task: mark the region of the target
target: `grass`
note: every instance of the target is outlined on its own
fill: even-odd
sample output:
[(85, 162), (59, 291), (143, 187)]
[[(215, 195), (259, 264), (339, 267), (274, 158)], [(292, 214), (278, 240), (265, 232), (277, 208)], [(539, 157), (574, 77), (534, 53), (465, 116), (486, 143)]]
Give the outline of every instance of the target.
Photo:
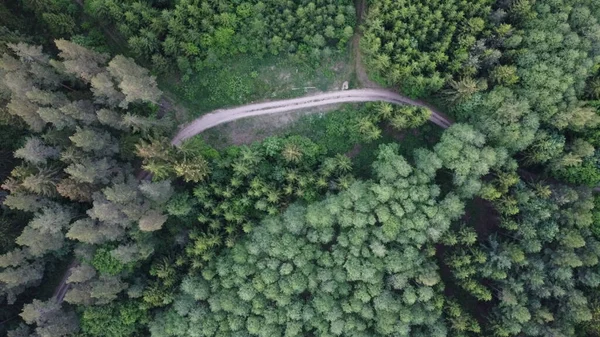
[(207, 112), (224, 107), (241, 105), (260, 100), (272, 100), (303, 96), (312, 92), (316, 92), (340, 89), (343, 82), (351, 80), (353, 70), (349, 61), (349, 55), (339, 52), (315, 64), (299, 60), (292, 56), (270, 56), (260, 59), (244, 56), (235, 57), (224, 61), (216, 67), (203, 70), (180, 80), (175, 77), (166, 77), (159, 79), (161, 87), (177, 96), (178, 101), (190, 110), (190, 118), (195, 118)]

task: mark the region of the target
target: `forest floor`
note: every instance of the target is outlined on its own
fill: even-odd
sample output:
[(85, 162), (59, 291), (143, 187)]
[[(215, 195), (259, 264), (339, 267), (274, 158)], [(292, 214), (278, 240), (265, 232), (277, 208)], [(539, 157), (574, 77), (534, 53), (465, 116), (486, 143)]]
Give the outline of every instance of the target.
[(375, 82), (370, 79), (363, 64), (362, 60), (362, 56), (360, 50), (360, 40), (362, 36), (362, 29), (360, 25), (363, 23), (366, 12), (366, 7), (365, 0), (356, 0), (355, 4), (357, 15), (357, 23), (358, 21), (357, 30), (352, 39), (352, 51), (354, 62), (354, 68), (360, 87), (367, 88), (383, 88), (382, 86)]

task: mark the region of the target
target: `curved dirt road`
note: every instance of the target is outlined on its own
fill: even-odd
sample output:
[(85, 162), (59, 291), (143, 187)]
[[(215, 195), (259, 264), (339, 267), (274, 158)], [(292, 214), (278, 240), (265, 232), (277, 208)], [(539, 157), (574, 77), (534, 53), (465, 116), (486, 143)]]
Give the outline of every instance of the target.
[(219, 109), (200, 117), (193, 121), (178, 132), (176, 136), (172, 139), (171, 144), (178, 146), (185, 140), (215, 126), (228, 122), (248, 117), (286, 112), (301, 109), (343, 103), (381, 101), (401, 105), (409, 105), (420, 106), (431, 110), (431, 114), (430, 121), (443, 128), (447, 128), (452, 124), (451, 120), (436, 109), (424, 102), (418, 100), (414, 100), (394, 92), (382, 89), (355, 89), (343, 91), (329, 92), (320, 94), (291, 99), (252, 104), (226, 109)]

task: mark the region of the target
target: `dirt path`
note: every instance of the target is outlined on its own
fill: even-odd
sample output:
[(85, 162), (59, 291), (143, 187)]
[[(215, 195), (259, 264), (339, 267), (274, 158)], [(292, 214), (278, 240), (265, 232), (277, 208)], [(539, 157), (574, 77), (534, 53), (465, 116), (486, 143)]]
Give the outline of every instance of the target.
[(352, 53), (354, 61), (354, 65), (357, 78), (359, 86), (363, 88), (381, 88), (383, 87), (371, 80), (368, 76), (363, 64), (362, 59), (362, 55), (360, 51), (360, 40), (362, 36), (362, 28), (361, 26), (364, 20), (366, 13), (365, 6), (365, 0), (357, 0), (355, 3), (357, 19), (358, 24), (356, 28), (356, 31), (352, 39)]
[(62, 279), (58, 286), (55, 289), (55, 293), (54, 291), (53, 297), (58, 303), (62, 303), (63, 300), (68, 290), (70, 285), (67, 282), (73, 268), (79, 265), (78, 261), (74, 259), (69, 266), (64, 274)]
[(443, 128), (447, 128), (453, 123), (450, 118), (433, 106), (423, 101), (410, 98), (384, 88), (369, 78), (362, 61), (360, 49), (360, 39), (362, 35), (360, 24), (363, 22), (366, 12), (365, 0), (355, 0), (358, 24), (357, 31), (352, 40), (352, 51), (358, 84), (362, 89), (357, 89), (344, 91), (328, 92), (316, 95), (302, 97), (294, 99), (283, 100), (264, 103), (252, 104), (226, 109), (218, 109), (195, 120), (180, 130), (172, 140), (172, 145), (179, 145), (183, 141), (217, 125), (244, 118), (262, 115), (281, 113), (302, 109), (345, 103), (360, 102), (383, 101), (401, 105), (405, 104), (425, 107), (432, 112), (430, 121)]
[(246, 105), (233, 108), (216, 110), (193, 121), (178, 132), (171, 142), (174, 145), (180, 145), (183, 141), (200, 133), (205, 130), (224, 123), (244, 118), (262, 115), (281, 113), (296, 110), (342, 103), (365, 102), (381, 101), (401, 105), (411, 105), (425, 107), (432, 111), (430, 121), (443, 128), (449, 127), (453, 122), (444, 116), (434, 107), (430, 106), (423, 102), (409, 98), (394, 92), (382, 89), (355, 89), (351, 90), (330, 92), (315, 95), (302, 97), (298, 98)]

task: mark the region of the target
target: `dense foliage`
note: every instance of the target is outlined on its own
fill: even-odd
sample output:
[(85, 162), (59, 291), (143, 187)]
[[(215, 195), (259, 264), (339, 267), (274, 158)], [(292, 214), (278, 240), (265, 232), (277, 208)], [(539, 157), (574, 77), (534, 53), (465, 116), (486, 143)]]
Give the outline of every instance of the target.
[[(64, 40), (57, 40), (56, 45), (60, 52), (60, 59), (51, 59), (38, 47), (21, 43), (8, 45), (12, 53), (3, 55), (0, 63), (4, 103), (10, 118), (19, 117), (31, 132), (14, 152), (14, 157), (23, 160), (12, 171), (2, 187), (11, 193), (2, 201), (4, 206), (19, 214), (26, 215), (30, 220), (15, 240), (18, 246), (0, 256), (0, 287), (2, 299), (9, 304), (15, 303), (18, 295), (43, 280), (45, 264), (57, 258), (68, 259), (75, 247), (83, 261), (87, 255), (95, 269), (85, 264), (74, 269), (67, 282), (74, 284), (64, 298), (71, 303), (107, 303), (128, 286), (120, 277), (123, 264), (144, 259), (153, 252), (152, 238), (144, 232), (158, 230), (166, 220), (162, 206), (170, 196), (171, 188), (168, 181), (157, 183), (136, 181), (134, 168), (128, 163), (132, 149), (125, 143), (139, 138), (153, 127), (153, 134), (168, 130), (169, 123), (165, 119), (158, 121), (151, 117), (150, 103), (158, 103), (161, 93), (152, 77), (130, 59), (118, 56), (109, 61), (108, 55), (99, 54)], [(64, 336), (77, 330), (77, 322), (73, 320), (73, 314), (62, 313), (59, 304), (51, 301), (35, 302), (24, 309), (23, 317), (27, 323), (36, 322), (38, 336)], [(111, 242), (110, 250), (106, 246), (95, 251), (95, 245)]]
[(153, 336), (186, 336), (192, 334), (207, 336), (227, 335), (292, 336), (316, 335), (379, 336), (389, 335), (442, 336), (447, 332), (441, 317), (444, 301), (432, 245), (462, 212), (462, 204), (455, 195), (449, 194), (442, 198), (438, 187), (430, 182), (442, 162), (432, 153), (420, 152), (416, 168), (412, 168), (403, 158), (397, 155), (395, 146), (381, 147), (378, 160), (374, 165), (379, 182), (355, 182), (344, 192), (308, 206), (293, 204), (281, 216), (269, 217), (245, 239), (201, 271), (201, 275), (184, 278), (181, 287), (183, 296), (177, 298), (172, 309), (161, 315), (149, 326)]
[(175, 64), (183, 72), (199, 71), (203, 68), (217, 66), (221, 57), (239, 54), (248, 54), (259, 57), (268, 54), (300, 53), (318, 59), (321, 53), (331, 53), (330, 47), (343, 48), (352, 35), (355, 22), (355, 11), (351, 1), (274, 1), (223, 2), (203, 1), (164, 1), (153, 6), (145, 2), (133, 2), (118, 0), (94, 0), (85, 2), (86, 12), (100, 20), (114, 23), (120, 33), (126, 37), (129, 48), (138, 56), (152, 61), (153, 68), (158, 71), (163, 71)]
[(399, 85), (403, 91), (412, 96), (421, 96), (430, 94), (442, 88), (445, 83), (454, 76), (467, 76), (477, 72), (477, 65), (469, 63), (469, 51), (476, 45), (477, 41), (486, 31), (486, 19), (491, 10), (491, 0), (466, 1), (462, 0), (439, 0), (401, 1), (375, 0), (369, 8), (362, 48), (367, 56), (367, 64), (390, 85)]
[[(542, 185), (528, 186), (520, 182), (513, 192), (518, 213), (504, 217), (497, 232), (490, 236), (483, 245), (477, 245), (475, 241), (464, 241), (449, 255), (447, 263), (451, 267), (458, 284), (482, 301), (497, 300), (491, 313), (492, 323), (488, 328), (495, 336), (529, 335), (564, 336), (572, 335), (574, 324), (590, 319), (591, 313), (585, 294), (588, 287), (595, 288), (600, 284), (600, 276), (597, 271), (600, 243), (591, 229), (593, 220), (591, 210), (594, 204), (588, 192), (578, 191), (562, 186), (551, 187)], [(455, 238), (450, 238), (449, 243), (459, 243)]]
[[(359, 24), (351, 1), (312, 1), (88, 0), (8, 0), (0, 4), (0, 174), (0, 334), (11, 337), (344, 336), (570, 337), (600, 336), (600, 197), (592, 195), (600, 180), (600, 3), (592, 0), (369, 1), (357, 3)], [(197, 137), (172, 145), (175, 112), (196, 114), (253, 99), (248, 87), (258, 83), (271, 100), (292, 96), (291, 90), (313, 88), (300, 77), (284, 82), (293, 87), (282, 90), (273, 82), (326, 62), (358, 61), (359, 41), (369, 75), (380, 83), (439, 104), (456, 122), (446, 129), (424, 123), (446, 118), (424, 101), (401, 107), (385, 103), (343, 105), (331, 114), (313, 114), (252, 144), (231, 146), (219, 137)], [(365, 82), (359, 68), (344, 75), (352, 87)], [(178, 104), (179, 94), (200, 110), (190, 111)], [(269, 63), (276, 59), (293, 61), (281, 69)], [(243, 68), (230, 65), (242, 59), (248, 62)]]

